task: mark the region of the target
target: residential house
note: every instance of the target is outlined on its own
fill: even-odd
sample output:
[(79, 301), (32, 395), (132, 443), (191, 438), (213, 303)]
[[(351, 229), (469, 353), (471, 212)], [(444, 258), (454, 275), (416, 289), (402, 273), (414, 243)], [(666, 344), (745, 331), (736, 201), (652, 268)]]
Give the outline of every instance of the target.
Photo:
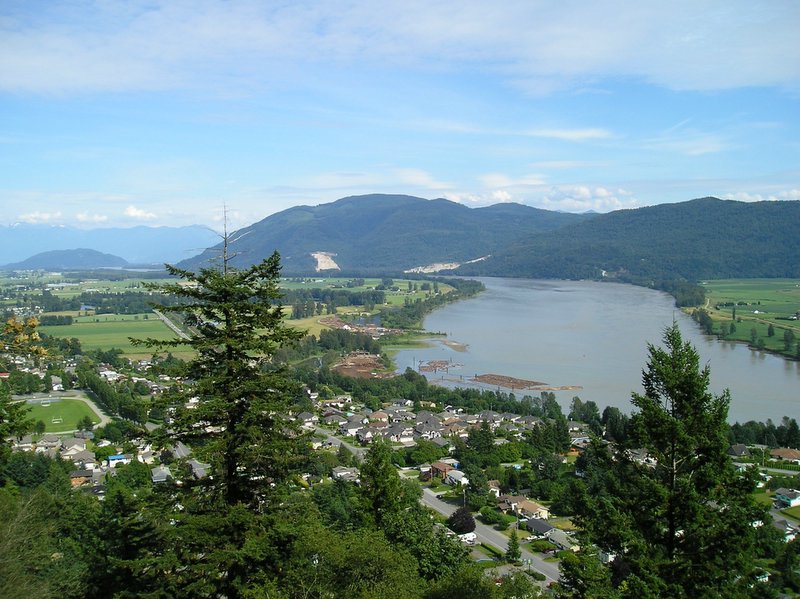
[(193, 458), (189, 460), (188, 459), (187, 463), (195, 479), (198, 480), (205, 478), (211, 465), (200, 462), (194, 458)]
[(451, 464), (446, 463), (442, 461), (436, 461), (431, 464), (430, 471), (431, 478), (438, 478), (445, 479), (450, 472), (456, 468)]
[(423, 439), (430, 440), (442, 436), (441, 426), (437, 422), (435, 426), (425, 422), (421, 423), (418, 422), (414, 428), (415, 436)]
[(88, 450), (85, 450), (72, 454), (68, 459), (78, 468), (91, 471), (95, 469), (98, 466), (95, 454)]
[(797, 449), (789, 448), (777, 448), (770, 451), (770, 456), (775, 460), (780, 460), (789, 461), (797, 463), (800, 463), (800, 453)]
[(341, 416), (337, 414), (331, 414), (324, 417), (323, 422), (327, 425), (340, 426), (348, 421)]
[(114, 468), (119, 465), (122, 464), (128, 465), (132, 460), (132, 456), (125, 454), (115, 454), (107, 457), (107, 464), (109, 468)]
[(526, 499), (517, 504), (516, 510), (517, 516), (529, 519), (548, 519), (550, 514), (548, 508), (536, 502)]
[(552, 530), (556, 528), (541, 519), (532, 518), (526, 522), (525, 526), (532, 535), (538, 538), (547, 538)]
[(339, 429), (340, 433), (346, 436), (355, 436), (360, 429), (364, 426), (362, 423), (358, 422), (349, 421), (342, 424)]
[(377, 433), (372, 429), (368, 427), (361, 427), (356, 433), (356, 438), (360, 443), (365, 445), (371, 442)]
[(789, 522), (785, 519), (774, 519), (773, 524), (783, 535), (784, 542), (790, 542), (795, 540), (797, 533), (797, 527), (793, 524)]
[(748, 457), (750, 456), (750, 452), (746, 445), (742, 444), (735, 444), (730, 446), (727, 452), (727, 454), (735, 458)]
[(447, 452), (451, 452), (455, 449), (452, 443), (449, 439), (442, 437), (435, 437), (430, 441), (435, 445), (449, 451)]
[(358, 468), (352, 467), (337, 466), (332, 469), (331, 476), (334, 480), (341, 480), (353, 482), (359, 482), (360, 473)]
[(79, 452), (86, 451), (87, 445), (85, 439), (80, 439), (72, 437), (63, 440), (62, 445), (61, 454), (63, 458), (68, 459)]
[(18, 451), (32, 451), (35, 447), (35, 443), (32, 435), (29, 434), (24, 436), (18, 440), (14, 442), (14, 449)]
[(555, 528), (548, 533), (548, 540), (562, 550), (570, 550), (574, 552), (579, 551), (580, 547), (572, 536), (568, 533), (560, 529)]
[(413, 427), (397, 422), (382, 432), (383, 436), (391, 442), (394, 443), (409, 444), (414, 442)]
[(369, 419), (371, 422), (375, 421), (387, 423), (389, 422), (389, 415), (385, 412), (381, 410), (373, 412), (369, 415)]
[(800, 505), (800, 491), (794, 489), (780, 488), (775, 491), (774, 496), (776, 500), (786, 507), (794, 507)]
[(515, 514), (517, 513), (517, 508), (520, 503), (527, 500), (527, 497), (523, 496), (501, 495), (498, 498), (498, 504), (497, 506), (499, 510), (505, 513), (511, 512)]
[(499, 497), (501, 493), (500, 486), (500, 481), (492, 479), (494, 480), (488, 480), (487, 484), (489, 491), (495, 498)]
[(49, 449), (54, 448), (61, 448), (61, 442), (60, 438), (56, 435), (52, 434), (44, 434), (36, 443), (36, 452), (44, 452)]
[(171, 472), (168, 466), (162, 464), (155, 467), (151, 469), (151, 478), (153, 483), (162, 483), (166, 482), (173, 477)]
[(301, 424), (302, 428), (309, 429), (313, 429), (315, 425), (318, 421), (318, 417), (314, 414), (310, 412), (301, 412), (296, 416), (296, 420)]
[(444, 479), (445, 484), (456, 486), (465, 486), (469, 484), (469, 480), (462, 471), (456, 470), (451, 470)]

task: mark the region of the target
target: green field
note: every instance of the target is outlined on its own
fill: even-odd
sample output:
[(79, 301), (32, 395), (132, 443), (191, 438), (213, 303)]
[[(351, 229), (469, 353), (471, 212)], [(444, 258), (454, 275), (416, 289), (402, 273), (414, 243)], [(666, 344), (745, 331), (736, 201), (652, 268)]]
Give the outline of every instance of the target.
[(94, 424), (100, 423), (100, 416), (84, 402), (76, 399), (64, 399), (52, 399), (48, 406), (45, 399), (44, 403), (28, 404), (30, 410), (29, 415), (35, 422), (39, 420), (44, 421), (46, 432), (60, 432), (76, 429), (77, 424), (84, 416), (89, 416)]
[[(280, 287), (287, 290), (344, 288), (349, 291), (357, 292), (371, 290), (382, 283), (382, 278), (366, 278), (363, 285), (355, 287), (346, 287), (347, 283), (354, 279), (348, 278), (320, 278), (297, 278), (281, 279)], [(407, 297), (412, 301), (418, 299), (424, 299), (429, 292), (418, 289), (424, 283), (432, 284), (431, 282), (421, 279), (400, 279), (394, 278), (393, 283), (400, 289), (397, 291), (385, 290), (386, 303), (390, 305), (399, 306), (403, 305)], [(439, 284), (439, 289), (443, 294), (452, 291), (452, 287), (445, 284)], [(417, 285), (417, 290), (408, 292), (408, 282)]]
[(118, 347), (125, 355), (151, 355), (153, 351), (142, 347), (136, 347), (131, 344), (129, 337), (138, 338), (151, 338), (159, 340), (166, 340), (173, 339), (176, 335), (163, 322), (151, 313), (148, 319), (141, 318), (135, 320), (134, 315), (104, 315), (81, 317), (73, 325), (57, 326), (40, 326), (40, 331), (48, 335), (55, 337), (77, 338), (85, 352), (98, 349), (105, 350)]
[[(800, 320), (794, 320), (800, 310), (800, 279), (730, 279), (703, 282), (707, 299), (705, 308), (713, 319), (715, 332), (720, 331), (724, 325), (728, 330), (733, 323), (735, 329), (733, 333), (726, 331), (725, 339), (744, 342), (761, 347), (767, 350), (793, 357), (797, 357), (797, 343), (800, 339)], [(785, 331), (790, 331), (795, 338), (788, 349), (784, 340)], [(770, 324), (773, 329), (773, 336), (768, 335)]]

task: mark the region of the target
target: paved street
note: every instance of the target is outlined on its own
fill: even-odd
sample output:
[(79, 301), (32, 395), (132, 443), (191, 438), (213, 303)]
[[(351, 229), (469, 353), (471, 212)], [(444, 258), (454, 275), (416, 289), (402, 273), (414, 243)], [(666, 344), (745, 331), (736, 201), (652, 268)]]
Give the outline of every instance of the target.
[[(521, 545), (522, 560), (530, 560), (533, 569), (543, 574), (547, 578), (543, 584), (547, 585), (559, 579), (559, 571), (558, 562), (546, 562), (540, 554), (530, 552)], [(482, 523), (476, 519), (476, 527), (475, 532), (478, 540), (506, 552), (508, 546), (508, 538), (502, 533), (489, 526)], [(439, 513), (448, 516), (454, 512), (457, 506), (452, 505), (437, 498), (435, 493), (426, 487), (423, 491), (422, 503)], [(518, 536), (523, 537), (528, 535), (521, 534)]]
[(328, 430), (318, 426), (315, 426), (316, 432), (325, 436), (330, 443), (334, 446), (344, 445), (359, 461), (362, 461), (369, 448), (355, 446), (343, 440), (336, 436)]

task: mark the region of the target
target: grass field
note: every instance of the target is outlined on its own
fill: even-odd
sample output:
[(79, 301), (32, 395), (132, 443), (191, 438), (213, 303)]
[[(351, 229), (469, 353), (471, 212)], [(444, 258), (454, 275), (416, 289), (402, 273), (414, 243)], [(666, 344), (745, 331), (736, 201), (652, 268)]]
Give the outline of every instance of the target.
[(130, 315), (106, 315), (82, 317), (75, 324), (63, 326), (43, 326), (39, 328), (43, 333), (55, 337), (78, 338), (84, 351), (89, 351), (97, 349), (106, 350), (113, 348), (119, 348), (126, 355), (151, 355), (152, 351), (131, 345), (129, 337), (140, 338), (152, 338), (160, 340), (166, 340), (175, 338), (174, 333), (162, 322), (158, 318), (151, 314), (147, 320), (141, 319), (136, 320)]
[(85, 403), (81, 400), (65, 398), (67, 399), (53, 399), (47, 406), (46, 399), (44, 404), (27, 404), (31, 408), (29, 414), (35, 423), (38, 419), (44, 422), (46, 432), (58, 432), (76, 429), (77, 424), (84, 416), (89, 416), (94, 424), (100, 423), (100, 417)]
[[(706, 309), (715, 323), (715, 333), (723, 325), (729, 327), (732, 322), (736, 330), (724, 338), (753, 344), (753, 335), (765, 349), (793, 357), (797, 355), (797, 341), (800, 341), (800, 320), (791, 320), (800, 309), (800, 280), (792, 279), (735, 279), (727, 280), (707, 281), (703, 283), (707, 296)], [(789, 330), (796, 340), (787, 351), (784, 341), (785, 332)], [(770, 324), (773, 328), (773, 336), (768, 335)]]

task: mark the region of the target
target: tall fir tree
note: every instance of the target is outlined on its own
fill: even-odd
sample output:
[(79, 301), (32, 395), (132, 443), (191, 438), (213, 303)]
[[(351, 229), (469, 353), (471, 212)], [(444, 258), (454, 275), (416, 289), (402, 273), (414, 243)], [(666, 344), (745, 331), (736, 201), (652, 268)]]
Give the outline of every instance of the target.
[(257, 264), (243, 270), (229, 268), (227, 250), (221, 268), (204, 268), (196, 273), (167, 265), (168, 272), (184, 281), (157, 286), (160, 291), (181, 298), (180, 304), (158, 307), (162, 312), (179, 314), (189, 334), (169, 341), (145, 340), (147, 346), (160, 348), (187, 345), (197, 353), (189, 364), (188, 375), (196, 382), (190, 392), (200, 400), (195, 407), (178, 407), (172, 426), (172, 437), (191, 445), (199, 455), (213, 465), (215, 485), (228, 505), (242, 503), (250, 507), (261, 506), (271, 492), (285, 483), (300, 462), (304, 445), (298, 429), (287, 417), (288, 401), (297, 390), (284, 372), (270, 368), (269, 359), (277, 348), (300, 337), (300, 333), (284, 325), (279, 288), (279, 257), (277, 253)]
[(752, 473), (738, 473), (726, 453), (729, 394), (713, 395), (708, 390), (710, 375), (708, 366), (700, 367), (698, 352), (683, 340), (675, 323), (663, 334), (664, 349), (650, 345), (648, 365), (643, 372), (643, 394), (633, 393), (632, 402), (638, 410), (631, 419), (632, 447), (646, 450), (648, 458), (642, 461), (640, 453), (618, 447), (612, 450), (597, 441), (587, 451), (583, 495), (575, 504), (577, 513), (574, 519), (584, 532), (584, 542), (614, 556), (608, 576), (586, 560), (597, 560), (590, 550), (578, 558), (565, 561), (561, 597), (604, 596), (610, 585), (620, 597), (709, 597), (730, 598), (751, 596), (758, 521), (766, 521), (765, 510), (755, 504), (752, 493), (755, 482)]

